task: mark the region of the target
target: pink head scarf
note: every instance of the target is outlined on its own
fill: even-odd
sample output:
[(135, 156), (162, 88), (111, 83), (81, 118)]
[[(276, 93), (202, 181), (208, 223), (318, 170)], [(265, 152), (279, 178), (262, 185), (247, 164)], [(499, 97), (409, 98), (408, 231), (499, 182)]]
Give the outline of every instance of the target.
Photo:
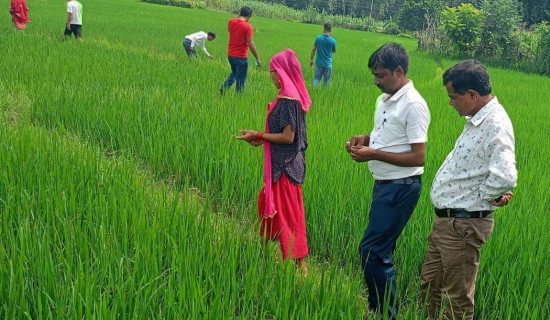
[[(278, 75), (281, 83), (281, 87), (277, 96), (273, 101), (268, 104), (268, 113), (266, 117), (265, 128), (265, 132), (269, 134), (269, 129), (268, 120), (277, 103), (280, 98), (290, 99), (299, 101), (302, 108), (305, 112), (309, 111), (311, 104), (311, 100), (304, 81), (301, 66), (294, 52), (290, 49), (286, 49), (273, 57), (270, 62), (270, 71), (275, 71)], [(265, 141), (263, 145), (264, 151), (264, 181), (265, 205), (262, 212), (263, 219), (273, 217), (276, 213), (272, 188), (272, 174), (271, 151), (271, 147), (269, 142)]]

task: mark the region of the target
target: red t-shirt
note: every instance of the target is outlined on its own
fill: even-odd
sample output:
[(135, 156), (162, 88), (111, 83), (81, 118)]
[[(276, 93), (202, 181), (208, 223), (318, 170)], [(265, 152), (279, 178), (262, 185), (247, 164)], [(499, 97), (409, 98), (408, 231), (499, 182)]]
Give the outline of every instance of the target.
[(250, 24), (245, 21), (238, 18), (234, 18), (229, 20), (228, 27), (230, 38), (228, 46), (228, 56), (233, 57), (244, 58), (248, 58), (248, 46), (247, 37), (252, 38), (253, 36), (253, 30)]

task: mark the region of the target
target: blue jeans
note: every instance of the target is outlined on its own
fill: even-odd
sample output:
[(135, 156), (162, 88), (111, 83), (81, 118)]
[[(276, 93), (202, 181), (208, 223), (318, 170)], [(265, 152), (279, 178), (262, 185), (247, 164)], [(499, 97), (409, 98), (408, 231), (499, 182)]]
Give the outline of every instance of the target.
[(191, 40), (189, 39), (184, 39), (183, 44), (183, 45), (185, 49), (189, 59), (190, 59), (192, 54), (193, 56), (194, 54), (195, 58), (198, 58), (196, 51), (196, 50), (191, 51), (190, 47), (191, 45)]
[(387, 313), (392, 317), (396, 317), (398, 310), (398, 300), (396, 296), (396, 283), (394, 265), (392, 259), (397, 240), (413, 212), (419, 199), (421, 188), (421, 183), (417, 182), (410, 184), (400, 184), (380, 183), (376, 182), (373, 189), (373, 197), (369, 219), (369, 223), (360, 244), (359, 249), (365, 279), (369, 293), (368, 299), (370, 308), (382, 313), (385, 301), (389, 301)]
[(236, 80), (236, 92), (241, 92), (244, 88), (246, 81), (247, 77), (248, 65), (248, 58), (227, 57), (231, 68), (231, 73), (221, 87), (222, 92), (233, 85)]
[(332, 68), (330, 67), (325, 67), (315, 66), (314, 80), (313, 84), (315, 88), (320, 82), (322, 77), (323, 79), (324, 77), (324, 86), (327, 87), (331, 78)]

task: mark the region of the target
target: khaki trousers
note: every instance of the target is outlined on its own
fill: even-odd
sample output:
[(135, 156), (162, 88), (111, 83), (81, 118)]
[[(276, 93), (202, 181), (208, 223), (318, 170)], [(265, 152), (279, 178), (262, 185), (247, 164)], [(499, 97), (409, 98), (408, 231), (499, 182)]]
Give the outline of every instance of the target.
[(428, 252), (421, 273), (421, 287), (423, 303), (427, 301), (427, 312), (432, 317), (438, 320), (440, 311), (444, 306), (444, 319), (473, 319), (474, 311), (474, 305), (475, 283), (479, 267), (480, 255), (480, 248), (487, 240), (491, 234), (494, 226), (494, 221), (492, 215), (484, 218), (443, 218), (437, 217), (433, 224), (433, 228), (428, 240)]

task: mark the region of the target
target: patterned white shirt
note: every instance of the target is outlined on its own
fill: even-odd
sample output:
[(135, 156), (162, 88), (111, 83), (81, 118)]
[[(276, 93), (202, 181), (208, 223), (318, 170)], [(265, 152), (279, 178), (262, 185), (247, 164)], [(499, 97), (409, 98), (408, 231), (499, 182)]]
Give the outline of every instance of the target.
[(434, 206), (441, 209), (451, 208), (456, 209), (464, 209), (468, 211), (493, 210), (497, 208), (488, 202), (495, 199), (509, 191), (516, 186), (517, 176), (515, 153), (515, 143), (512, 123), (507, 113), (495, 97), (472, 117), (467, 117), (463, 132), (457, 140), (454, 148), (449, 154), (438, 171), (434, 179), (431, 190), (431, 199)]
[(201, 48), (206, 55), (210, 57), (210, 55), (205, 46), (205, 41), (207, 40), (208, 34), (202, 31), (200, 31), (193, 34), (185, 36), (185, 38), (191, 40), (191, 44), (190, 47), (192, 48), (201, 47)]
[[(369, 147), (375, 149), (387, 152), (398, 153), (411, 152), (411, 144), (420, 143), (425, 143), (427, 139), (427, 132), (430, 121), (430, 114), (426, 102), (414, 87), (413, 82), (410, 81), (390, 97), (388, 94), (383, 94), (377, 99), (374, 123), (374, 127), (370, 135)], [(382, 180), (397, 179), (423, 174), (423, 167), (403, 167), (376, 160), (372, 160), (367, 163), (374, 178)]]

